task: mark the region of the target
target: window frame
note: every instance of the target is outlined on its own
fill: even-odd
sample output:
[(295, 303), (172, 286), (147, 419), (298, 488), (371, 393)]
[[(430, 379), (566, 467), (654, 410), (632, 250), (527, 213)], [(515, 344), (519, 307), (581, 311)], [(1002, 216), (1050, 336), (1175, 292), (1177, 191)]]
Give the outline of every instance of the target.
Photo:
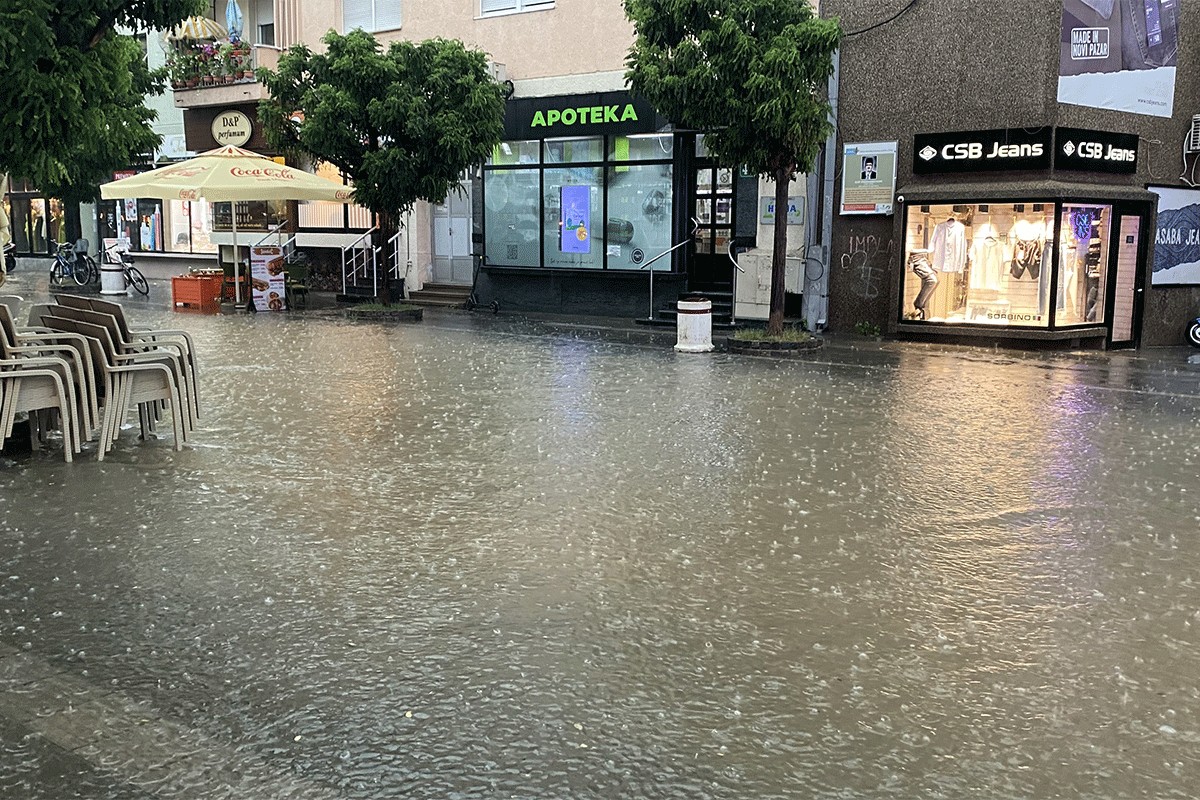
[[(341, 20), (342, 33), (345, 34), (358, 28), (372, 34), (399, 30), (403, 29), (403, 0), (343, 0)], [(348, 28), (346, 24), (347, 7), (352, 2), (369, 3), (371, 14), (371, 27), (357, 26)], [(396, 7), (396, 21), (394, 25), (381, 26), (379, 20), (379, 3), (394, 3)]]
[(512, 4), (512, 8), (507, 8), (488, 10), (484, 7), (487, 0), (479, 0), (479, 14), (477, 19), (498, 17), (502, 16), (554, 9), (556, 0), (507, 0)]

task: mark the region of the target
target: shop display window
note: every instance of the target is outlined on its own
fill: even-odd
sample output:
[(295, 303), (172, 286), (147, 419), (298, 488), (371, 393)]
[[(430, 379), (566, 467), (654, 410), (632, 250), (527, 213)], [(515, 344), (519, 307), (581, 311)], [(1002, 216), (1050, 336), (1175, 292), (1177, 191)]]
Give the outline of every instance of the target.
[(545, 163), (550, 164), (592, 162), (602, 161), (603, 156), (603, 139), (599, 137), (546, 140), (544, 144), (545, 150)]
[[(610, 166), (607, 177), (608, 197), (608, 211), (604, 242), (609, 268), (637, 269), (640, 263), (671, 248), (672, 202), (671, 168), (669, 164)], [(670, 270), (670, 260), (663, 257), (650, 266), (655, 270)]]
[(1059, 325), (1088, 324), (1104, 321), (1105, 294), (1112, 213), (1111, 206), (1062, 204), (1059, 267), (1057, 282), (1055, 322)]
[[(671, 135), (584, 137), (501, 142), (483, 171), (485, 263), (494, 266), (579, 269), (642, 269), (642, 264), (671, 249), (673, 217), (673, 147)], [(663, 258), (651, 265), (654, 271), (671, 271), (671, 259)]]
[(540, 140), (515, 140), (501, 142), (494, 148), (492, 156), (487, 161), (488, 165), (538, 164), (540, 160)]
[(1054, 258), (1055, 203), (1013, 202), (966, 205), (928, 205), (907, 208), (902, 321), (911, 321), (1047, 328), (1050, 324), (1050, 288)]
[(539, 264), (540, 225), (538, 216), (540, 197), (538, 169), (506, 169), (484, 171), (484, 217), (488, 264), (507, 266), (535, 266)]
[(671, 159), (673, 155), (673, 137), (668, 134), (644, 134), (642, 135), (618, 136), (610, 137), (609, 159), (617, 161), (642, 160), (654, 160)]
[(568, 168), (549, 168), (545, 170), (544, 215), (542, 225), (545, 266), (602, 269), (604, 256), (598, 236), (597, 224), (603, 217), (601, 167), (572, 167)]

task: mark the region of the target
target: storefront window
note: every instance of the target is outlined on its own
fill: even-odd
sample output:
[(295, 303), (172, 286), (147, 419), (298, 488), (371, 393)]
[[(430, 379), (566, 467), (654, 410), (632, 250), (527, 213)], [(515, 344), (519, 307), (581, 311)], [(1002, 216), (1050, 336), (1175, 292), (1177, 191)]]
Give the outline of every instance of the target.
[(545, 140), (545, 162), (549, 164), (556, 163), (566, 163), (597, 162), (602, 160), (603, 146), (603, 140), (599, 137), (591, 138)]
[(102, 240), (120, 238), (127, 239), (129, 250), (137, 252), (216, 253), (216, 247), (211, 241), (211, 207), (206, 201), (186, 202), (176, 200), (168, 201), (142, 198), (113, 201), (100, 204), (97, 208), (99, 234)]
[(1063, 204), (1062, 209), (1058, 285), (1056, 295), (1056, 324), (1065, 325), (1105, 322), (1105, 292), (1112, 210), (1111, 206), (1091, 206), (1076, 204)]
[(608, 156), (610, 160), (620, 161), (637, 160), (654, 160), (671, 159), (673, 155), (673, 137), (668, 134), (658, 134), (644, 135), (617, 136), (611, 137)]
[(537, 164), (540, 160), (540, 140), (523, 140), (519, 141), (508, 141), (502, 142), (495, 147), (492, 157), (488, 161), (489, 165)]
[(485, 224), (485, 238), (488, 243), (487, 258), (489, 264), (508, 266), (539, 266), (539, 208), (540, 198), (538, 169), (517, 169), (513, 170), (489, 170), (484, 172)]
[[(658, 134), (501, 142), (484, 171), (484, 237), (488, 265), (588, 269), (641, 269), (643, 263), (671, 249), (673, 217), (672, 136)], [(654, 270), (671, 271), (671, 258), (663, 258), (651, 265)], [(504, 165), (524, 163), (532, 154), (535, 159), (529, 168), (511, 169)]]
[(547, 168), (545, 172), (544, 221), (542, 225), (545, 266), (552, 267), (589, 268), (599, 269), (603, 267), (603, 242), (598, 237), (598, 224), (603, 217), (602, 194), (602, 169), (598, 167), (571, 167), (567, 168)]
[(937, 205), (909, 207), (906, 219), (905, 274), (903, 298), (903, 319), (956, 324), (978, 324), (1007, 326), (1048, 327), (1050, 323), (1049, 292), (1054, 253), (1054, 203), (1003, 203), (970, 205)]
[[(670, 164), (616, 166), (608, 169), (608, 215), (605, 242), (609, 269), (636, 269), (647, 260), (670, 249), (672, 236), (672, 173)], [(671, 265), (668, 258), (662, 258), (650, 266), (653, 270), (668, 271)]]

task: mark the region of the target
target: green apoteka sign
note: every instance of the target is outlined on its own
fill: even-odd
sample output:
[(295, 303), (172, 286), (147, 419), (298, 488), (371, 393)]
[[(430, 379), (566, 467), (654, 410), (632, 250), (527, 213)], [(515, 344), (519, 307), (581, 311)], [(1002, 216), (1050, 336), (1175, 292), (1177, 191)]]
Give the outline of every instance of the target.
[(639, 117), (636, 109), (632, 103), (626, 103), (622, 106), (618, 104), (572, 107), (561, 109), (554, 108), (535, 111), (530, 124), (531, 128), (551, 128), (557, 125), (568, 126), (638, 121)]
[(505, 116), (505, 138), (509, 140), (551, 138), (563, 136), (624, 135), (655, 132), (667, 124), (646, 101), (627, 92), (601, 92), (595, 93), (533, 98), (513, 98), (507, 101)]

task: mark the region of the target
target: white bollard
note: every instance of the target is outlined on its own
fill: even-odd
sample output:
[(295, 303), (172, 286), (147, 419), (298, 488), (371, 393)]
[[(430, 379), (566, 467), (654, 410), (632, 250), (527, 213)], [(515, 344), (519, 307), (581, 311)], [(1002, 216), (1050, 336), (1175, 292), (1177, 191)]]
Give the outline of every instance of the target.
[(128, 291), (125, 282), (122, 265), (118, 263), (109, 263), (106, 257), (100, 264), (101, 280), (101, 295), (123, 295), (128, 296)]
[(674, 349), (680, 352), (711, 352), (714, 348), (712, 341), (712, 304), (710, 300), (699, 297), (687, 297), (679, 300), (677, 304), (677, 343)]

